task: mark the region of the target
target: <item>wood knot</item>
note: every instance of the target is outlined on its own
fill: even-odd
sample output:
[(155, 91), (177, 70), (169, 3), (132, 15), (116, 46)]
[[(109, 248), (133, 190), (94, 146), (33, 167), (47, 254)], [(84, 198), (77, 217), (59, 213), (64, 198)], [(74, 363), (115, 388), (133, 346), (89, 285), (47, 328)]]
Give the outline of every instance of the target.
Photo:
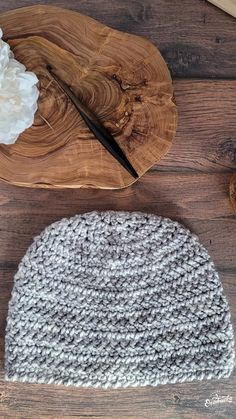
[(181, 400), (179, 396), (175, 394), (174, 393), (173, 398), (175, 404), (179, 404)]
[(9, 396), (7, 392), (3, 391), (1, 392), (0, 393), (0, 404), (6, 404), (9, 398)]
[(119, 77), (115, 74), (113, 74), (112, 77), (112, 79), (116, 81), (119, 85), (122, 90), (126, 90), (130, 88), (131, 86), (127, 83), (124, 81)]
[(136, 2), (132, 6), (132, 3), (131, 3), (129, 12), (130, 14), (131, 19), (136, 23), (142, 23), (149, 20), (152, 16), (152, 9), (150, 4), (145, 4), (145, 2), (140, 3)]
[(218, 156), (219, 161), (220, 160), (225, 159), (223, 160), (228, 160), (231, 164), (235, 165), (236, 163), (236, 138), (234, 139), (229, 138), (220, 144), (219, 144), (217, 152)]
[(221, 40), (223, 39), (218, 36), (215, 37), (215, 42), (218, 43), (222, 43), (223, 41)]

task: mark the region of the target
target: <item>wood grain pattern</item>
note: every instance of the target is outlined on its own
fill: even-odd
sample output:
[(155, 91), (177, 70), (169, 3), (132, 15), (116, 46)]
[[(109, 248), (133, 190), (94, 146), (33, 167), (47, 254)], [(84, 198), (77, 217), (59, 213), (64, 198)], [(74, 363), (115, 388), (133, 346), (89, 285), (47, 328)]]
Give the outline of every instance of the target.
[[(236, 268), (235, 250), (233, 246), (235, 237), (236, 219), (228, 198), (228, 187), (231, 174), (169, 173), (159, 173), (152, 171), (144, 176), (142, 180), (128, 189), (114, 191), (98, 190), (94, 191), (80, 190), (50, 191), (22, 189), (1, 184), (0, 204), (1, 214), (0, 222), (1, 240), (0, 266), (15, 267), (31, 243), (34, 236), (39, 234), (47, 225), (64, 217), (69, 217), (73, 214), (96, 210), (129, 210), (146, 211), (175, 219), (181, 222), (194, 231), (209, 250), (221, 269)], [(229, 243), (225, 249), (222, 245), (226, 239)]]
[(230, 186), (229, 190), (231, 203), (234, 210), (236, 213), (236, 174), (234, 174), (231, 179), (230, 182)]
[[(3, 377), (3, 366), (5, 321), (14, 273), (20, 260), (34, 236), (50, 223), (60, 218), (95, 209), (115, 209), (140, 210), (168, 216), (181, 222), (199, 235), (201, 241), (208, 249), (215, 262), (230, 304), (234, 326), (236, 322), (236, 218), (228, 198), (229, 183), (232, 173), (236, 171), (235, 152), (236, 148), (235, 125), (235, 80), (179, 80), (174, 83), (179, 112), (179, 127), (173, 147), (164, 159), (133, 186), (120, 191), (92, 190), (69, 190), (63, 191), (33, 190), (0, 184), (0, 357), (1, 361), (0, 388), (0, 417), (4, 419), (65, 419), (70, 418), (139, 419), (200, 419), (204, 418), (221, 419), (236, 419), (236, 372), (227, 380), (195, 382), (151, 388), (111, 391), (6, 383)], [(60, 0), (52, 3), (76, 9), (117, 28), (146, 36), (160, 46), (173, 72), (180, 77), (235, 77), (236, 65), (235, 20), (205, 1), (197, 0), (146, 0), (142, 2), (138, 0), (102, 0), (98, 2), (94, 0)], [(230, 395), (234, 401), (206, 408), (205, 401), (216, 393), (223, 396)], [(38, 3), (32, 0), (0, 0), (0, 10)]]
[(118, 0), (100, 0), (96, 4), (95, 0), (48, 0), (0, 0), (0, 11), (38, 4), (56, 5), (66, 7), (88, 15), (108, 25), (117, 29), (146, 37), (158, 47), (168, 64), (173, 76), (184, 78), (191, 77), (210, 78), (214, 77), (225, 78), (236, 78), (236, 19), (224, 13), (205, 0)]
[[(11, 384), (7, 383), (2, 392), (2, 411), (4, 419), (22, 418), (27, 419), (38, 418), (36, 419), (48, 418), (53, 419), (84, 418), (101, 419), (99, 418), (114, 419), (202, 419), (234, 419), (235, 407), (233, 403), (223, 404), (207, 409), (204, 404), (207, 398), (211, 399), (217, 390), (219, 395), (231, 394), (235, 398), (235, 391), (232, 391), (231, 379), (226, 379), (221, 382), (211, 381), (204, 383), (204, 391), (202, 383), (176, 384), (169, 386), (162, 386), (155, 388), (148, 387), (144, 388), (119, 390), (107, 390), (85, 389), (81, 392), (76, 389), (42, 385), (29, 385)], [(24, 399), (24, 405), (20, 401)]]
[(10, 146), (0, 145), (0, 178), (15, 185), (50, 188), (70, 188), (85, 187), (113, 189), (126, 187), (136, 181), (107, 151), (94, 136), (86, 125), (75, 107), (48, 71), (47, 67), (51, 66), (55, 74), (69, 86), (82, 103), (86, 104), (113, 135), (140, 177), (169, 150), (176, 130), (176, 107), (172, 101), (173, 91), (171, 79), (168, 69), (158, 50), (149, 42), (143, 38), (114, 30), (90, 18), (75, 12), (60, 8), (45, 6), (35, 6), (5, 13), (0, 16), (0, 26), (3, 30), (4, 39), (8, 41), (17, 59), (25, 65), (27, 69), (35, 72), (39, 79), (39, 95), (38, 108), (33, 126), (20, 135), (16, 143)]
[(191, 171), (196, 170), (203, 172), (216, 172), (235, 171), (236, 165), (236, 80), (229, 81), (225, 80), (175, 80), (174, 85), (175, 98), (178, 108), (178, 126), (176, 135), (173, 145), (167, 155), (154, 169), (158, 170), (168, 171), (179, 170)]

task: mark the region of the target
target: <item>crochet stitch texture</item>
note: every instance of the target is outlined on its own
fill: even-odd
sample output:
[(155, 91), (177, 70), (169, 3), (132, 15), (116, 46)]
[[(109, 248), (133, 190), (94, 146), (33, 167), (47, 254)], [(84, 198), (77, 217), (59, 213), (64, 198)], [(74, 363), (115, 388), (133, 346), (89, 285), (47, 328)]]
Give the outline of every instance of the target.
[(59, 221), (46, 228), (34, 241), (19, 266), (9, 306), (6, 334), (6, 379), (12, 380), (82, 386), (105, 387), (118, 387), (152, 385), (214, 378), (229, 377), (234, 365), (234, 350), (233, 333), (228, 305), (218, 275), (208, 254), (196, 237), (178, 223), (158, 216), (139, 213), (111, 212), (94, 212)]

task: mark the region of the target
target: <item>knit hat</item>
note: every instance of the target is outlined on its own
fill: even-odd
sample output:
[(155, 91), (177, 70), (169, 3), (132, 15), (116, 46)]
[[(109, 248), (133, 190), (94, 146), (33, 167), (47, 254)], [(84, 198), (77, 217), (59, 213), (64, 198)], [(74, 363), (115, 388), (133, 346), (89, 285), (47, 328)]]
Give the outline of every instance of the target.
[(152, 385), (214, 378), (229, 377), (234, 365), (233, 333), (228, 305), (217, 272), (207, 252), (196, 237), (178, 223), (161, 217), (139, 213), (113, 212), (94, 212), (59, 221), (46, 228), (40, 236), (36, 238), (24, 257), (17, 272), (8, 314), (6, 334), (6, 379), (12, 380), (82, 386), (105, 387), (118, 387)]

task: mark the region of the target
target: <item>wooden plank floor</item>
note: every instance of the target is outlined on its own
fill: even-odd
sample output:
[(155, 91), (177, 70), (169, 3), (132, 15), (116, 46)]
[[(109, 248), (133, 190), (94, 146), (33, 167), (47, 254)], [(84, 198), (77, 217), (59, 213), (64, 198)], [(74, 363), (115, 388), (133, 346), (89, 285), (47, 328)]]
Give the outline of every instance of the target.
[[(55, 191), (18, 188), (0, 182), (0, 402), (0, 418), (48, 419), (87, 418), (236, 418), (236, 371), (229, 379), (134, 389), (114, 390), (81, 389), (58, 386), (5, 383), (4, 378), (4, 339), (6, 314), (15, 272), (18, 264), (32, 240), (46, 225), (61, 218), (96, 209), (141, 210), (173, 218), (180, 221), (200, 237), (201, 242), (207, 247), (219, 271), (224, 288), (230, 304), (234, 324), (236, 329), (236, 219), (228, 199), (229, 178), (236, 169), (236, 20), (203, 0), (104, 0), (30, 1), (0, 0), (0, 11), (38, 3), (64, 5), (92, 16), (113, 27), (145, 36), (159, 46), (168, 63), (174, 77), (175, 96), (179, 112), (179, 125), (174, 145), (167, 156), (132, 187), (118, 191), (77, 190)], [(211, 399), (214, 394), (232, 397), (232, 403), (227, 402), (208, 407), (204, 406), (206, 399)]]

